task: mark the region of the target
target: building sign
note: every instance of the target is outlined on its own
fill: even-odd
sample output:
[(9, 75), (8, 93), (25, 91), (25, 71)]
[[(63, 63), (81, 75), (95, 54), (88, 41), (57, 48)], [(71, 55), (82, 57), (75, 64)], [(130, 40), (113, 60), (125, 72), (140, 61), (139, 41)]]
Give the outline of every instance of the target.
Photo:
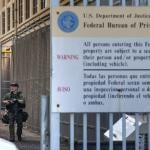
[(118, 7), (114, 8), (108, 7), (85, 7), (84, 9), (81, 7), (60, 7), (52, 9), (52, 98), (52, 111), (55, 112), (150, 112), (150, 37), (150, 13), (149, 8), (144, 7), (134, 8)]

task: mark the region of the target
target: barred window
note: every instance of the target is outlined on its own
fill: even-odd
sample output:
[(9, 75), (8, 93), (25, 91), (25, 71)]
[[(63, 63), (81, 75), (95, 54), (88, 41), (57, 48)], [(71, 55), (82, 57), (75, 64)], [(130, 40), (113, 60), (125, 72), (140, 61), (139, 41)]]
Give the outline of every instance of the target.
[(26, 16), (25, 16), (27, 20), (30, 16), (30, 0), (26, 0)]
[(5, 4), (5, 0), (2, 1), (2, 5), (4, 8)]
[(33, 14), (37, 13), (37, 0), (33, 0)]
[(19, 0), (19, 23), (22, 23), (23, 19), (23, 7), (22, 0)]
[(2, 34), (5, 34), (5, 12), (2, 12)]
[(15, 25), (15, 6), (13, 2), (12, 7), (12, 27), (16, 26)]
[(7, 8), (7, 31), (11, 30), (10, 29), (10, 8)]
[(41, 0), (41, 9), (44, 9), (45, 7), (45, 0)]

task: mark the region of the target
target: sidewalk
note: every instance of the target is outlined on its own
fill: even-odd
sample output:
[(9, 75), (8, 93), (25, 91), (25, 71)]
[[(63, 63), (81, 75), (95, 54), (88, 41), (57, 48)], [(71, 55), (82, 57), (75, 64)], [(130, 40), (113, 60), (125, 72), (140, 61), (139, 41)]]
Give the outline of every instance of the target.
[[(37, 134), (32, 132), (25, 128), (23, 130), (22, 138), (22, 142), (18, 142), (16, 139), (16, 142), (14, 142), (19, 149), (20, 150), (40, 150), (40, 135)], [(0, 138), (3, 138), (7, 140), (9, 139), (9, 136), (8, 125), (4, 124), (0, 121)]]
[[(30, 130), (25, 128), (23, 128), (22, 141), (20, 142), (17, 141), (17, 135), (16, 137), (16, 141), (14, 143), (18, 148), (20, 150), (40, 150), (40, 135), (36, 133), (34, 133)], [(9, 128), (7, 124), (3, 124), (0, 119), (0, 138), (5, 138), (3, 139), (9, 140), (9, 131), (8, 127)], [(69, 150), (69, 146), (68, 143), (64, 142), (66, 141), (64, 140), (61, 141), (60, 150)]]

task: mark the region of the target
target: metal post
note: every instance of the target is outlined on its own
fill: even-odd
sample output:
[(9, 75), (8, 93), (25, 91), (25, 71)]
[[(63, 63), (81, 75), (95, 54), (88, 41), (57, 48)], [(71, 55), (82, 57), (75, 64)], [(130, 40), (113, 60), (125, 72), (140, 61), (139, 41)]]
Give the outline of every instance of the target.
[[(122, 115), (122, 150), (126, 150), (126, 115), (124, 112)], [(126, 0), (122, 0), (122, 7), (125, 7), (126, 5)]]
[[(50, 105), (49, 103), (50, 113), (50, 141), (49, 139), (50, 146), (50, 150), (60, 150), (60, 113), (51, 112), (51, 107), (52, 99), (50, 99)], [(52, 31), (51, 33), (52, 29), (51, 24), (50, 22), (50, 31), (51, 29), (50, 34), (50, 71), (52, 71)], [(52, 11), (52, 8), (57, 7), (59, 6), (60, 0), (51, 0), (50, 3), (50, 7)], [(50, 72), (50, 96), (51, 98), (51, 92), (52, 84), (51, 86), (52, 80), (52, 72)], [(52, 19), (52, 12), (50, 14)]]
[(150, 0), (148, 0), (148, 6), (150, 6)]
[(113, 113), (109, 113), (109, 130), (110, 128), (109, 137), (109, 150), (113, 150)]
[(55, 7), (59, 6), (59, 0), (51, 0), (51, 7)]
[[(101, 137), (100, 134), (101, 136), (100, 123), (100, 113), (97, 113), (96, 116), (96, 150), (100, 150), (101, 148)], [(96, 6), (99, 7), (101, 3), (100, 4), (100, 0), (96, 0)]]
[(101, 1), (100, 0), (96, 0), (96, 6), (100, 6), (101, 5)]
[[(113, 113), (109, 113), (109, 130), (110, 128), (109, 137), (109, 150), (113, 150)], [(109, 6), (112, 7), (113, 5), (113, 0), (109, 0)]]
[(48, 150), (48, 146), (49, 132), (49, 128), (48, 130), (49, 124), (48, 125), (49, 120), (48, 122), (49, 114), (49, 109), (48, 105), (49, 107), (48, 102), (48, 96), (43, 96), (45, 95), (41, 96), (41, 118), (40, 116), (41, 120), (41, 133), (40, 146), (41, 150)]
[(126, 6), (126, 0), (122, 0), (122, 6)]
[[(74, 113), (70, 114), (70, 150), (74, 150), (74, 114), (72, 114)], [(70, 6), (74, 6), (74, 0), (70, 0)]]
[(74, 0), (70, 0), (70, 6), (74, 6)]
[(58, 113), (51, 113), (50, 120), (51, 118), (50, 125), (50, 130), (51, 128), (50, 133), (50, 150), (60, 150), (60, 114)]
[(139, 6), (139, 0), (135, 0), (135, 6)]
[(122, 150), (126, 150), (126, 114), (124, 112), (122, 115)]
[(83, 0), (83, 5), (86, 6), (88, 5), (88, 1), (87, 0)]
[(135, 150), (139, 150), (139, 113), (135, 113), (135, 122), (136, 120), (135, 125), (135, 129), (136, 127), (135, 134), (135, 142), (136, 143), (135, 147), (136, 145)]
[[(87, 143), (88, 145), (87, 140), (87, 113), (83, 113), (83, 150), (87, 150), (87, 146), (88, 148)], [(87, 6), (88, 4), (88, 0), (83, 0), (83, 6)]]
[(96, 150), (100, 150), (101, 142), (100, 133), (101, 135), (100, 130), (100, 113), (97, 113), (96, 116)]
[(74, 114), (70, 114), (70, 150), (74, 150)]
[(84, 113), (83, 116), (83, 150), (87, 150), (87, 113)]
[(113, 6), (113, 0), (109, 0), (109, 6)]

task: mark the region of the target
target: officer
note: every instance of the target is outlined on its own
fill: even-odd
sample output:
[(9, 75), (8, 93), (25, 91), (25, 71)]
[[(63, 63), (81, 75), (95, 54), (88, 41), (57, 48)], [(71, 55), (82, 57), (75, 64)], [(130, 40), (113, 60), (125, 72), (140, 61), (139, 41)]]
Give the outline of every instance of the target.
[(23, 122), (22, 109), (25, 108), (25, 101), (22, 95), (22, 92), (18, 91), (19, 86), (18, 83), (15, 82), (10, 84), (10, 92), (5, 95), (3, 102), (6, 106), (7, 111), (8, 109), (9, 125), (10, 141), (14, 142), (15, 140), (15, 120), (17, 124), (17, 133), (16, 133), (18, 137), (18, 141), (21, 141), (22, 140), (21, 136), (22, 134)]

